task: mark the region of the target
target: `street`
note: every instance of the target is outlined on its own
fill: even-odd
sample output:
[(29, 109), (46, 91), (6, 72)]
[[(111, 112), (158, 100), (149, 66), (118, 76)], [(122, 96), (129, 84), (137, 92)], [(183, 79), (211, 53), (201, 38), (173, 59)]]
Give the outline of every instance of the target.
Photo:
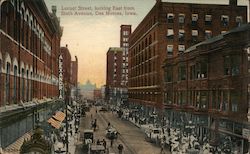
[[(97, 127), (98, 127), (94, 134), (94, 141), (95, 143), (98, 139), (101, 140), (105, 139), (107, 142), (107, 148), (109, 148), (109, 152), (112, 153), (118, 153), (118, 144), (122, 144), (124, 148), (123, 154), (158, 154), (162, 153), (160, 147), (155, 146), (155, 145), (145, 141), (145, 137), (143, 133), (140, 129), (130, 122), (125, 120), (122, 120), (118, 118), (116, 113), (106, 112), (99, 112), (99, 108), (97, 108), (98, 112), (96, 114), (96, 107), (92, 108), (91, 108), (90, 112), (86, 112), (86, 117), (82, 118), (81, 121), (80, 129), (80, 133), (83, 133), (84, 128), (85, 129), (90, 129), (91, 125), (91, 113), (92, 115), (92, 120), (97, 119)], [(115, 140), (112, 147), (110, 147), (110, 140), (105, 137), (105, 131), (108, 125), (108, 121), (119, 133), (118, 139)], [(82, 153), (81, 148), (81, 142), (78, 142), (78, 144), (76, 148), (76, 154), (80, 154)], [(166, 153), (166, 154), (171, 152), (169, 152), (163, 151)]]

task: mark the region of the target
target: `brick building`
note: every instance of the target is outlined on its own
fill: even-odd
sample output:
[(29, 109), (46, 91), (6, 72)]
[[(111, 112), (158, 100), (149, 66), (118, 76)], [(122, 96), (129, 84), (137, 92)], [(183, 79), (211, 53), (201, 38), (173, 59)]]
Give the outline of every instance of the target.
[(62, 32), (58, 18), (56, 16), (56, 7), (53, 7), (53, 13), (49, 12), (44, 1), (43, 0), (37, 1), (1, 0), (0, 5), (0, 87), (0, 147), (5, 148), (11, 143), (21, 136), (29, 131), (35, 126), (37, 122), (41, 122), (53, 113), (57, 108), (60, 103), (55, 103), (58, 96), (58, 59), (60, 48), (60, 43)]
[(122, 78), (121, 85), (125, 85), (123, 86), (127, 87), (128, 79), (128, 55), (129, 45), (128, 40), (131, 33), (131, 25), (121, 25), (120, 34), (120, 47), (124, 49), (123, 54), (123, 59), (122, 63), (123, 61), (122, 68)]
[(78, 81), (78, 59), (76, 55), (75, 57), (75, 61), (71, 61), (71, 79), (73, 86), (77, 87)]
[(122, 61), (122, 79), (121, 84), (123, 87), (123, 95), (121, 96), (121, 100), (124, 105), (127, 105), (128, 101), (128, 88), (127, 90), (128, 82), (128, 55), (129, 45), (128, 41), (129, 37), (131, 34), (131, 25), (121, 25), (120, 30), (120, 47), (123, 48)]
[(67, 47), (61, 47), (60, 54), (62, 55), (63, 59), (63, 83), (68, 85), (71, 86), (72, 86), (72, 78), (71, 74), (72, 76), (71, 60), (71, 56), (70, 52), (68, 48), (68, 45), (65, 46)]
[(122, 81), (122, 73), (123, 55), (123, 50), (122, 48), (114, 47), (110, 47), (107, 53), (107, 60), (106, 79), (106, 98), (107, 100), (120, 101), (121, 98), (122, 88), (123, 87), (121, 83)]
[(177, 57), (178, 55), (183, 53), (187, 48), (204, 40), (225, 32), (246, 22), (247, 20), (247, 6), (237, 6), (237, 1), (231, 0), (229, 5), (201, 4), (162, 2), (159, 0), (132, 33), (129, 39), (129, 82), (128, 88), (129, 96), (129, 102), (137, 104), (139, 103), (144, 105), (158, 107), (163, 107), (163, 81), (164, 73), (162, 69), (163, 61), (167, 58)]
[(224, 142), (225, 136), (230, 137), (232, 144), (232, 149), (239, 150), (238, 153), (247, 153), (249, 145), (248, 144), (248, 138), (244, 135), (247, 130), (249, 131), (248, 113), (250, 98), (250, 24), (246, 24), (222, 34), (202, 42), (189, 48), (178, 56), (166, 59), (164, 66), (165, 74), (164, 78), (165, 80), (164, 104), (166, 108), (166, 116), (169, 127), (181, 127), (190, 123), (196, 126), (194, 130), (198, 135), (200, 142), (206, 136), (210, 141), (211, 144), (218, 146)]

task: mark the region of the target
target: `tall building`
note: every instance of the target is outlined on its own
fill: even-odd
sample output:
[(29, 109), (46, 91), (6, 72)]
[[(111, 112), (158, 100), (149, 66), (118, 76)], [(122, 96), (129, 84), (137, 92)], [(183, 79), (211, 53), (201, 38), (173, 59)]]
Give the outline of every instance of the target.
[(122, 58), (122, 78), (121, 85), (125, 86), (126, 87), (127, 87), (128, 79), (128, 55), (129, 45), (128, 40), (131, 33), (131, 25), (121, 25), (120, 34), (120, 47), (124, 49), (123, 51)]
[[(139, 103), (144, 105), (158, 107), (163, 107), (163, 98), (164, 94), (163, 89), (164, 82), (163, 81), (164, 73), (162, 66), (165, 59), (176, 57), (184, 52), (188, 48), (193, 45), (212, 37), (226, 32), (234, 27), (239, 26), (247, 21), (247, 6), (237, 6), (237, 1), (233, 0), (230, 0), (229, 5), (205, 4), (178, 3), (162, 2), (159, 0), (132, 33), (129, 39), (129, 82), (128, 88), (129, 96), (129, 102), (137, 104)], [(145, 112), (147, 112), (153, 108), (147, 107)]]
[(249, 130), (250, 92), (250, 24), (246, 24), (229, 31), (225, 33), (204, 41), (187, 49), (184, 53), (176, 57), (166, 59), (164, 65), (165, 77), (164, 104), (166, 108), (165, 117), (169, 127), (176, 128), (187, 126), (191, 124), (197, 126), (192, 130), (198, 135), (198, 139), (201, 141), (206, 137), (211, 145), (218, 146), (226, 141), (226, 138), (230, 138), (231, 149), (240, 153), (248, 153), (248, 149), (249, 135), (246, 135)]
[(118, 47), (110, 47), (107, 53), (107, 67), (106, 72), (106, 99), (109, 101), (120, 101), (121, 99), (121, 95), (123, 87), (122, 84), (122, 75), (123, 49)]
[(62, 32), (58, 18), (56, 16), (56, 7), (53, 7), (53, 13), (49, 12), (44, 0), (34, 1), (5, 0), (0, 2), (0, 9), (1, 13), (0, 20), (0, 133), (0, 146), (5, 151), (10, 144), (34, 128), (37, 123), (44, 122), (60, 107), (60, 103), (57, 101), (58, 95), (58, 60), (60, 49), (60, 43)]
[(123, 92), (121, 96), (121, 101), (124, 105), (128, 105), (128, 88), (127, 90), (128, 82), (128, 55), (129, 45), (128, 40), (131, 33), (131, 25), (121, 25), (120, 30), (120, 47), (123, 48), (122, 61), (122, 79), (121, 84), (123, 88), (122, 92)]
[(75, 61), (71, 61), (71, 79), (72, 85), (71, 94), (72, 98), (77, 98), (79, 95), (78, 80), (78, 59), (76, 55), (75, 57)]

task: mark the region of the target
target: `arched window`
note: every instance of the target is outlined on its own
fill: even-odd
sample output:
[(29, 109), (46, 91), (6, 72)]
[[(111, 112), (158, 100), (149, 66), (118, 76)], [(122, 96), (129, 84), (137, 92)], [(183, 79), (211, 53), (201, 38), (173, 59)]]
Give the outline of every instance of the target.
[(25, 91), (24, 85), (24, 80), (25, 82), (24, 77), (25, 72), (23, 67), (22, 69), (22, 70), (21, 74), (22, 72), (21, 81), (22, 79), (21, 84), (21, 89), (22, 95), (22, 99), (23, 101), (25, 97), (24, 96), (24, 91), (25, 93), (24, 89)]
[(13, 97), (14, 101), (13, 99), (14, 103), (17, 103), (17, 75), (18, 69), (17, 71), (17, 67), (15, 64), (14, 69), (14, 76), (13, 89)]
[(6, 80), (5, 85), (5, 93), (6, 91), (5, 95), (6, 93), (5, 98), (5, 103), (8, 104), (9, 103), (10, 93), (10, 64), (11, 63), (7, 62), (6, 67), (6, 77), (5, 82)]
[(26, 101), (29, 101), (29, 72), (27, 69), (26, 76)]
[(11, 36), (13, 37), (14, 33), (14, 9), (13, 5), (9, 2), (7, 2), (7, 1), (3, 3), (1, 7), (1, 29)]

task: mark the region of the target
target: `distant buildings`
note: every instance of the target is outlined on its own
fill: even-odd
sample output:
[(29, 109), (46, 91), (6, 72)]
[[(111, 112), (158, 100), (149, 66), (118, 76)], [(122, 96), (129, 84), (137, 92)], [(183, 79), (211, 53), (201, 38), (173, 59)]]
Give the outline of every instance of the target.
[(114, 47), (110, 47), (107, 53), (107, 63), (106, 76), (107, 74), (106, 81), (106, 98), (108, 101), (112, 101), (116, 102), (117, 101), (121, 101), (121, 95), (123, 92), (122, 90), (124, 86), (122, 84), (122, 68), (123, 54), (123, 50), (122, 48)]
[[(164, 71), (162, 68), (163, 62), (171, 58), (177, 57), (182, 54), (188, 48), (193, 45), (217, 35), (224, 33), (233, 28), (241, 25), (247, 21), (247, 6), (237, 6), (237, 1), (231, 0), (229, 5), (201, 4), (177, 3), (162, 2), (159, 0), (133, 32), (129, 38), (129, 83), (128, 87), (129, 97), (129, 102), (132, 103), (150, 106), (145, 109), (147, 113), (150, 109), (152, 111), (154, 107), (163, 108), (164, 86)], [(179, 72), (173, 72), (176, 74)]]
[(69, 50), (67, 44), (66, 47), (61, 47), (60, 55), (61, 54), (63, 58), (63, 79), (64, 87), (65, 89), (67, 85), (71, 90), (71, 96), (72, 98), (76, 98), (78, 83), (78, 64), (78, 60), (76, 56), (75, 57), (75, 61), (72, 61), (71, 56), (71, 54)]
[(102, 99), (102, 96), (101, 89), (94, 89), (93, 94), (94, 100), (98, 100)]
[(83, 97), (89, 99), (94, 99), (94, 95), (93, 95), (94, 93), (94, 89), (96, 89), (96, 84), (91, 83), (90, 80), (87, 80), (85, 84), (83, 85), (81, 85), (79, 86), (80, 92), (82, 96)]

